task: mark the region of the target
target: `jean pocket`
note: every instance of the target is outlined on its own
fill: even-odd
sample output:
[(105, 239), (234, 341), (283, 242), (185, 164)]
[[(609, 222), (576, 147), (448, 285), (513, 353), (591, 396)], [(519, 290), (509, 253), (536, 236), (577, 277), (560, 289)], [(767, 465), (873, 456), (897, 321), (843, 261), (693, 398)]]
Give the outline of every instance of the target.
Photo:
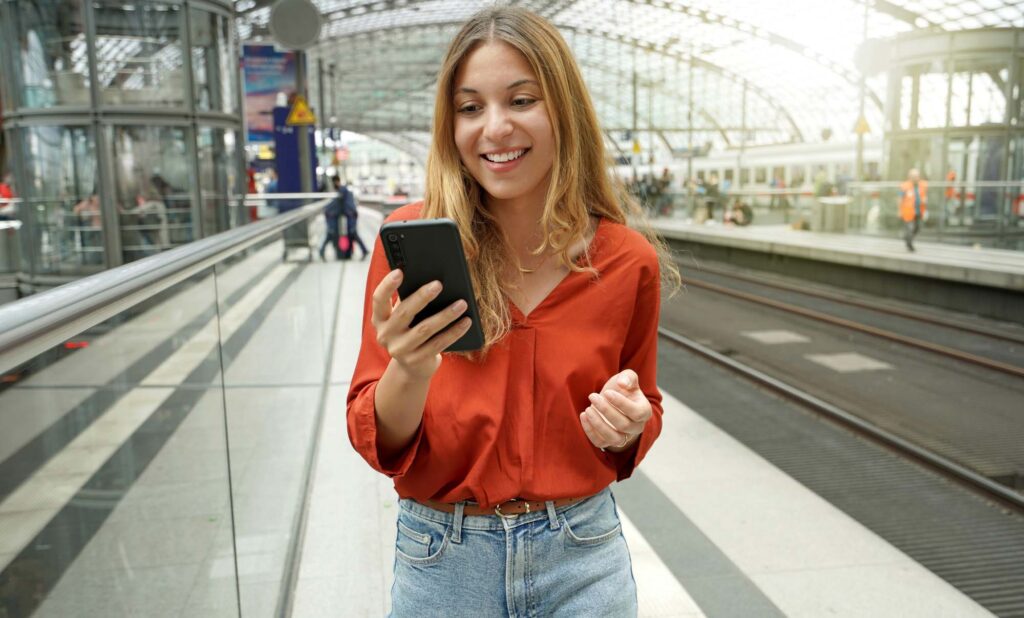
[(615, 510), (614, 502), (608, 496), (587, 500), (596, 504), (581, 503), (577, 508), (569, 509), (561, 514), (561, 520), (566, 533), (567, 544), (578, 546), (591, 546), (605, 543), (621, 535), (621, 523)]
[(397, 523), (396, 556), (400, 559), (410, 564), (423, 565), (434, 563), (440, 559), (448, 545), (449, 531), (450, 525), (436, 522), (411, 515), (405, 512), (400, 512)]

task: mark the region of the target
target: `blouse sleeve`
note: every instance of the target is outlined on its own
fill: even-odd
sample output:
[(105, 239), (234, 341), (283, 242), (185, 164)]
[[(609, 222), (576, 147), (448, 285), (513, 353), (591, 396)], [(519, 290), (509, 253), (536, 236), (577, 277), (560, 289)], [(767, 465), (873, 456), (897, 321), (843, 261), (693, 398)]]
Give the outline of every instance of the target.
[(378, 237), (375, 243), (368, 273), (364, 301), (362, 325), (362, 343), (347, 396), (347, 425), (350, 442), (358, 453), (376, 470), (390, 477), (400, 477), (407, 472), (415, 457), (423, 436), (422, 423), (408, 446), (401, 452), (385, 460), (378, 449), (375, 398), (376, 387), (390, 361), (390, 357), (385, 349), (377, 343), (375, 330), (371, 321), (373, 292), (390, 270), (383, 252), (382, 243)]
[(628, 479), (643, 459), (661, 432), (663, 411), (661, 394), (657, 387), (657, 349), (660, 306), (660, 273), (656, 252), (651, 248), (641, 269), (633, 314), (620, 359), (620, 371), (631, 368), (638, 375), (640, 388), (650, 402), (652, 414), (639, 438), (630, 449), (619, 453), (606, 452), (617, 466), (617, 481)]

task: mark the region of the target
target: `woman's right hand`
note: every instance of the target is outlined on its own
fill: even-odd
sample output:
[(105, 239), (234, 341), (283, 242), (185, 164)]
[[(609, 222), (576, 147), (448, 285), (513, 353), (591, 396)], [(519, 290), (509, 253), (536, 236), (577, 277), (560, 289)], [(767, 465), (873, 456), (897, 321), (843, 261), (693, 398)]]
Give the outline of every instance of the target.
[(391, 301), (402, 280), (403, 273), (397, 269), (392, 271), (382, 280), (373, 293), (371, 322), (376, 332), (378, 344), (385, 349), (395, 362), (412, 377), (429, 380), (440, 366), (441, 352), (464, 335), (471, 325), (471, 318), (465, 316), (445, 332), (441, 332), (466, 311), (467, 305), (464, 300), (460, 300), (410, 328), (411, 320), (441, 292), (442, 287), (439, 281), (428, 283), (392, 307)]

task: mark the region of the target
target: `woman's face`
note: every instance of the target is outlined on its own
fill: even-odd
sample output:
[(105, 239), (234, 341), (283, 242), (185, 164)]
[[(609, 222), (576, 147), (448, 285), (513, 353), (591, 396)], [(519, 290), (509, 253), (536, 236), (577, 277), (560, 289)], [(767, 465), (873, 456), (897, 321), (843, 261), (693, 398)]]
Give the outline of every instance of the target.
[(523, 56), (511, 46), (502, 42), (491, 42), (478, 47), (466, 56), (455, 75), (454, 92), (454, 136), (461, 160), (473, 177), (493, 201), (519, 200), (544, 202), (554, 158), (554, 136), (538, 79)]

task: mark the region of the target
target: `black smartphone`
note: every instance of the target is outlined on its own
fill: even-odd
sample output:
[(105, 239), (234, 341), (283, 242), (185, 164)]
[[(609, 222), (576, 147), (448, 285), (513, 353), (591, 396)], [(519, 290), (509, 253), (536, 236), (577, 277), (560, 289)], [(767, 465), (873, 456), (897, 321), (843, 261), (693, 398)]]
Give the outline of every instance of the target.
[(380, 236), (391, 269), (402, 269), (403, 278), (398, 290), (399, 298), (404, 299), (429, 282), (436, 280), (442, 282), (442, 292), (414, 317), (411, 324), (414, 325), (446, 308), (460, 299), (465, 300), (468, 307), (463, 316), (469, 316), (473, 323), (468, 331), (444, 351), (470, 351), (480, 349), (483, 345), (483, 335), (471, 280), (458, 228), (452, 219), (440, 218), (389, 222), (381, 227)]

